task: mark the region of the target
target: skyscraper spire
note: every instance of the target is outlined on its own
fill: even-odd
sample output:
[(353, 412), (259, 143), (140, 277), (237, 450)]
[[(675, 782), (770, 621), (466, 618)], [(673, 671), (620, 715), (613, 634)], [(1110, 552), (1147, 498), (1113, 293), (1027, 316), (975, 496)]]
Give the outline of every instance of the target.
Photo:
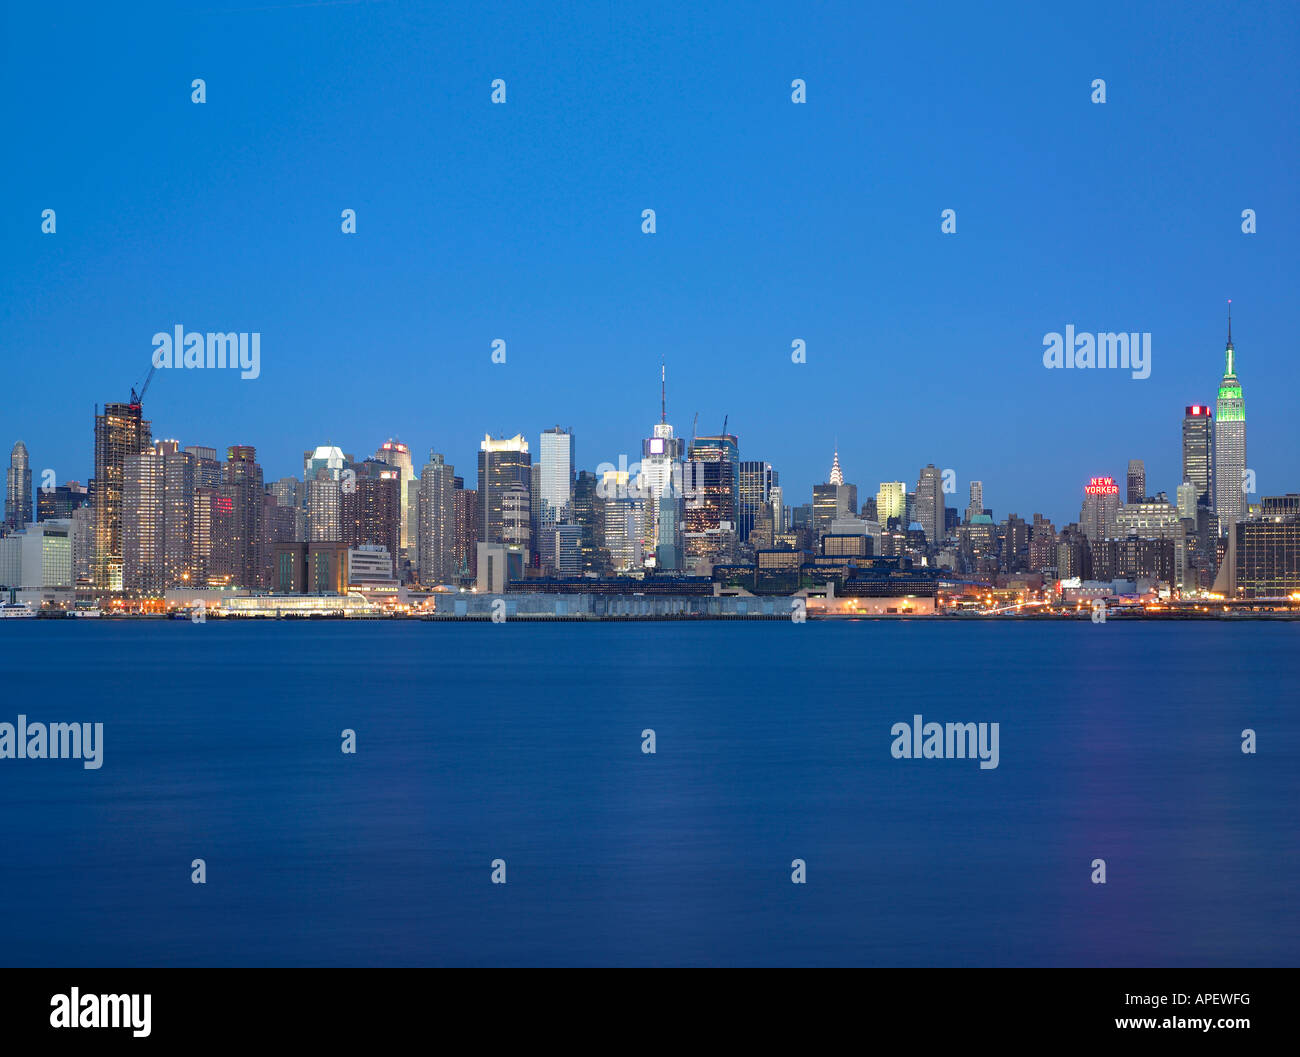
[(666, 366), (661, 362), (661, 424), (666, 423)]
[(833, 465), (830, 474), (829, 483), (833, 485), (843, 485), (844, 481), (842, 470), (838, 458), (838, 451), (836, 447), (833, 461)]
[(1235, 358), (1231, 332), (1231, 298), (1228, 301), (1228, 332), (1226, 350), (1226, 369), (1225, 374), (1230, 376), (1235, 374), (1235, 366), (1234, 362)]

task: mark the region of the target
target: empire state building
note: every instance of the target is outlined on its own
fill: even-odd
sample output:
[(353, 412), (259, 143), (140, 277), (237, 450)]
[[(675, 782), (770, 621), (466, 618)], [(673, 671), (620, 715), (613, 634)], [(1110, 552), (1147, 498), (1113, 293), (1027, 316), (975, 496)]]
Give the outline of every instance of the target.
[(1225, 371), (1218, 392), (1214, 432), (1214, 503), (1219, 522), (1220, 533), (1226, 533), (1232, 523), (1243, 519), (1246, 514), (1246, 495), (1244, 489), (1246, 465), (1246, 418), (1242, 388), (1235, 371), (1235, 351), (1232, 343), (1230, 307), (1229, 301), (1228, 335), (1225, 353), (1226, 361)]

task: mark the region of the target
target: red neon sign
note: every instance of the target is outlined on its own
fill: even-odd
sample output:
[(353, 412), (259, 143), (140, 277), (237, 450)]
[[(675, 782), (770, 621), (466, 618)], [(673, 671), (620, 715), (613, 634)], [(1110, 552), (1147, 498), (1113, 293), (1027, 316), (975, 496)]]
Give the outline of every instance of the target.
[(1106, 496), (1119, 494), (1119, 488), (1115, 483), (1113, 477), (1092, 477), (1084, 490), (1086, 495)]

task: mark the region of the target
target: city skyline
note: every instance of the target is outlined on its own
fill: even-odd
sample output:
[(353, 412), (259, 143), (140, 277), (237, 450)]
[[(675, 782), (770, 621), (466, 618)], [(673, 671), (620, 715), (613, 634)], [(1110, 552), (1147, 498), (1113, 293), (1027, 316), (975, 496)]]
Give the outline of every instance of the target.
[[(743, 436), (738, 436), (740, 462), (750, 461), (755, 455), (780, 474), (785, 506), (792, 507), (815, 502), (814, 488), (835, 483), (836, 472), (840, 475), (839, 483), (862, 489), (863, 498), (874, 493), (876, 488), (900, 480), (907, 486), (906, 491), (914, 491), (919, 476), (929, 464), (942, 471), (956, 470), (950, 463), (942, 466), (928, 461), (907, 472), (891, 476), (857, 472), (844, 474), (838, 438), (833, 441), (832, 467), (825, 480), (812, 481), (804, 493), (792, 486), (782, 464), (781, 453), (754, 452), (748, 447)], [(656, 483), (663, 472), (652, 469), (660, 455), (651, 455), (648, 441), (631, 440), (619, 451), (597, 458), (585, 459), (579, 455), (581, 434), (578, 430), (553, 426), (532, 431), (485, 431), (489, 437), (517, 436), (527, 446), (529, 437), (537, 437), (536, 451), (541, 452), (541, 444), (549, 434), (566, 436), (566, 463), (574, 474), (581, 469), (596, 471), (601, 464), (635, 465), (639, 462), (649, 476), (647, 480), (656, 497), (661, 486)], [(1141, 480), (1149, 497), (1164, 492), (1176, 504), (1178, 488), (1187, 480), (1186, 417), (1177, 420), (1184, 433), (1171, 438), (1171, 446), (1177, 444), (1178, 450), (1174, 459), (1143, 457), (1125, 460), (1131, 482), (1134, 464), (1140, 465)], [(418, 466), (411, 466), (411, 461), (420, 451), (437, 452), (452, 466), (470, 464), (472, 459), (456, 459), (452, 448), (439, 448), (436, 444), (423, 449), (402, 442), (398, 433), (390, 433), (382, 439), (347, 447), (367, 453), (374, 446), (377, 459), (396, 447), (405, 453), (406, 468), (402, 473), (402, 507), (406, 509), (407, 480), (415, 479), (418, 485)], [(1244, 461), (1245, 428), (1246, 420), (1242, 394), (1244, 389), (1235, 372), (1236, 353), (1231, 334), (1231, 320), (1229, 316), (1224, 381), (1217, 390), (1220, 410), (1226, 399), (1230, 402), (1233, 414), (1242, 416), (1229, 427), (1241, 430), (1241, 437), (1234, 437), (1233, 445), (1241, 447)], [(267, 483), (293, 476), (298, 477), (305, 489), (308, 485), (308, 475), (295, 471), (291, 474), (275, 473), (270, 466), (279, 465), (280, 453), (270, 453), (259, 443), (232, 442), (210, 445), (219, 452), (229, 448), (252, 447), (255, 451)], [(1013, 513), (1026, 518), (1038, 513), (1062, 527), (1078, 518), (1073, 510), (1055, 511), (1036, 505), (1020, 509), (998, 503), (996, 493), (990, 493), (990, 510), (1003, 518)], [(659, 420), (652, 424), (657, 435), (665, 428), (674, 429), (681, 442), (683, 458), (691, 442), (674, 423), (673, 417), (668, 412), (666, 367), (662, 363), (659, 370), (660, 402)], [(971, 484), (979, 486), (981, 496), (990, 492), (984, 475), (964, 479), (957, 475), (951, 490), (943, 494), (945, 504), (963, 516), (967, 509), (963, 497)], [(187, 448), (199, 442), (170, 430), (158, 429), (151, 410), (145, 410), (142, 417), (154, 426), (153, 438), (175, 440)], [(1088, 481), (1097, 476), (1112, 476), (1118, 481), (1124, 480), (1125, 474), (1118, 468), (1108, 471), (1105, 467), (1094, 470), (1076, 484), (1076, 505), (1084, 495)], [(1186, 405), (1184, 415), (1194, 407), (1205, 412), (1211, 421), (1210, 438), (1216, 448), (1221, 444), (1217, 428), (1221, 411), (1212, 413), (1214, 405), (1207, 403)], [(1147, 465), (1180, 460), (1182, 472), (1164, 481), (1146, 470)], [(1284, 493), (1297, 487), (1297, 481), (1283, 482), (1272, 488), (1257, 484), (1253, 494)], [(94, 478), (93, 465), (84, 473), (65, 479), (55, 476), (55, 486), (64, 485), (70, 481), (84, 483)], [(1222, 458), (1216, 456), (1210, 460), (1217, 477), (1210, 490), (1216, 497), (1220, 487), (1217, 476), (1224, 468)], [(325, 444), (313, 446), (317, 455), (326, 450), (342, 454), (345, 448), (330, 441)], [(412, 536), (408, 536), (408, 523), (404, 521), (401, 532), (403, 550), (414, 545)], [(35, 492), (40, 493), (41, 471), (34, 473), (29, 465), (26, 479), (36, 485)], [(32, 446), (23, 438), (17, 438), (14, 449), (22, 445), (24, 458), (30, 460)], [(1242, 467), (1224, 471), (1239, 478), (1241, 469), (1252, 469), (1243, 462)], [(32, 488), (29, 483), (28, 510), (34, 510)], [(153, 373), (152, 381), (169, 372), (165, 369)], [(1251, 416), (1251, 436), (1256, 428), (1256, 418)], [(1246, 508), (1243, 504), (1235, 513), (1240, 517)], [(340, 431), (334, 428), (328, 433), (332, 438)], [(1231, 387), (1226, 398), (1222, 384)], [(1218, 502), (1210, 503), (1218, 511)]]

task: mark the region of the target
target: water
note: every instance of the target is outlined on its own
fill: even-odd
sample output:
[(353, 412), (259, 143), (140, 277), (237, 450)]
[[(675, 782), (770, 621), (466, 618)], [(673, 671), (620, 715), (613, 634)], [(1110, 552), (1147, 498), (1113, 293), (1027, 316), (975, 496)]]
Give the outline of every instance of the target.
[[(437, 625), (410, 623), (101, 622), (7, 622), (0, 630), (6, 692), (0, 721), (104, 721), (104, 766), (93, 771), (74, 761), (0, 760), (0, 962), (7, 965), (806, 964), (967, 965), (1294, 965), (1300, 956), (1300, 928), (1294, 900), (1298, 856), (1300, 624), (859, 622)], [(919, 712), (928, 720), (1000, 722), (1000, 767), (984, 771), (972, 760), (893, 760), (889, 727)], [(1258, 731), (1258, 754), (1240, 752), (1242, 728)], [(1090, 884), (1092, 859), (1106, 859), (1107, 884)], [(190, 883), (192, 859), (206, 860), (207, 885)], [(792, 859), (807, 861), (807, 885), (791, 884)], [(357, 755), (340, 752), (342, 729), (357, 731)], [(489, 883), (495, 858), (506, 860), (507, 885)], [(657, 754), (641, 753), (642, 729), (656, 730)]]

